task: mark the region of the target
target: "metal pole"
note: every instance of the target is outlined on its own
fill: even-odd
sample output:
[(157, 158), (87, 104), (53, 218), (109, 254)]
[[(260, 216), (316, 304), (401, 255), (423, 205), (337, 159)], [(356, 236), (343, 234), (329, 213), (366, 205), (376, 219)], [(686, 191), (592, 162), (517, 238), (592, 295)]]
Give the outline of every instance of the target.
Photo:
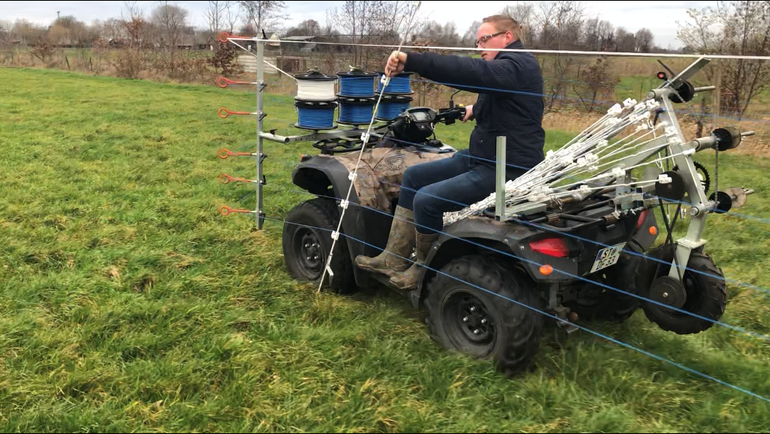
[(497, 220), (501, 221), (505, 220), (505, 194), (506, 172), (506, 136), (498, 136), (496, 140), (497, 151), (496, 156), (496, 216)]
[(256, 155), (257, 175), (256, 182), (257, 186), (256, 199), (256, 214), (258, 231), (262, 229), (264, 222), (265, 215), (263, 211), (263, 172), (262, 168), (263, 152), (263, 141), (262, 137), (263, 127), (263, 100), (264, 78), (264, 51), (265, 41), (257, 41), (257, 96), (257, 150)]

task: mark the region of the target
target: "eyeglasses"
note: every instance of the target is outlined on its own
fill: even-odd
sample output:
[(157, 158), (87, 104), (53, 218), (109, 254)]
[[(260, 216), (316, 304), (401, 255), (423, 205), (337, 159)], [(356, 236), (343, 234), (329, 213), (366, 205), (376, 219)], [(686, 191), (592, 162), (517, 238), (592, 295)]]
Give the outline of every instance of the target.
[(503, 32), (499, 32), (489, 35), (487, 35), (483, 36), (477, 40), (474, 41), (475, 45), (475, 47), (479, 47), (480, 44), (486, 44), (486, 42), (492, 38), (502, 34), (506, 34), (506, 31), (501, 31)]

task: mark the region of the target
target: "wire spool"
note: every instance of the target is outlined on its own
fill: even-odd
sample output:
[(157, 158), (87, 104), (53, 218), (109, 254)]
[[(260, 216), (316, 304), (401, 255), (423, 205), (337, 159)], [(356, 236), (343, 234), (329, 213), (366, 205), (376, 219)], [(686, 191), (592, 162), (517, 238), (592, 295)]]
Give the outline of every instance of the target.
[[(385, 88), (385, 93), (389, 94), (409, 95), (413, 93), (410, 86), (410, 76), (414, 73), (410, 72), (403, 72), (395, 76), (391, 77), (389, 84)], [(378, 72), (379, 77), (378, 80), (378, 87), (377, 92), (379, 93), (382, 89), (382, 82), (381, 80), (384, 75), (384, 72)]]
[(339, 111), (338, 123), (346, 125), (365, 125), (371, 122), (374, 106), (377, 100), (374, 96), (366, 98), (355, 98), (338, 95)]
[(337, 77), (323, 74), (315, 70), (311, 70), (303, 74), (293, 75), (297, 82), (298, 89), (295, 99), (303, 101), (335, 101), (335, 84)]
[(295, 105), (298, 115), (298, 121), (294, 126), (298, 128), (312, 130), (327, 130), (337, 128), (334, 124), (334, 113), (338, 104), (334, 101), (308, 101), (296, 100)]
[(403, 95), (383, 94), (382, 99), (380, 102), (375, 119), (379, 120), (390, 121), (409, 108), (410, 104), (413, 100), (413, 97), (409, 95)]
[(355, 68), (352, 72), (341, 72), (337, 74), (340, 81), (340, 91), (338, 96), (349, 97), (374, 97), (374, 82), (377, 75), (376, 73), (368, 73)]

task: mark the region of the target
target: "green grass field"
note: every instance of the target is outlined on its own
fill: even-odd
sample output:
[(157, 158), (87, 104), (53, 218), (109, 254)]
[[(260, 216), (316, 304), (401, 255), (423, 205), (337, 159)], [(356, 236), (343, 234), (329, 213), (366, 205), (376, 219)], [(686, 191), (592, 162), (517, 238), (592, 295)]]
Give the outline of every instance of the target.
[[(394, 292), (365, 291), (351, 297), (315, 292), (314, 286), (295, 283), (287, 274), (281, 252), (281, 223), (271, 220), (258, 232), (249, 216), (220, 217), (218, 206), (254, 208), (250, 187), (217, 183), (219, 173), (253, 178), (255, 170), (251, 159), (218, 159), (217, 149), (252, 150), (256, 132), (252, 118), (217, 118), (217, 109), (254, 110), (254, 94), (207, 86), (175, 85), (89, 76), (52, 70), (0, 69), (0, 306), (0, 432), (35, 431), (345, 431), (658, 432), (769, 431), (770, 404), (581, 331), (561, 340), (552, 330), (544, 339), (533, 374), (508, 381), (496, 373), (491, 363), (448, 352), (430, 340), (420, 312)], [(716, 326), (702, 334), (685, 337), (662, 332), (639, 311), (622, 325), (590, 325), (599, 332), (770, 398), (770, 349), (767, 342)], [(728, 216), (708, 217), (707, 248), (730, 279), (770, 288), (770, 224)], [(308, 195), (292, 186), (289, 173), (301, 154), (317, 152), (307, 144), (266, 144), (266, 213), (277, 220)], [(719, 185), (756, 188), (742, 214), (770, 217), (770, 161), (725, 153), (720, 156)], [(770, 301), (760, 293), (732, 284), (724, 322), (764, 334), (770, 333)], [(266, 96), (266, 126), (287, 135), (296, 118), (289, 96)], [(465, 148), (471, 124), (455, 124), (438, 132), (451, 145)], [(550, 130), (549, 148), (565, 142), (570, 135)], [(712, 155), (697, 157), (711, 167)]]

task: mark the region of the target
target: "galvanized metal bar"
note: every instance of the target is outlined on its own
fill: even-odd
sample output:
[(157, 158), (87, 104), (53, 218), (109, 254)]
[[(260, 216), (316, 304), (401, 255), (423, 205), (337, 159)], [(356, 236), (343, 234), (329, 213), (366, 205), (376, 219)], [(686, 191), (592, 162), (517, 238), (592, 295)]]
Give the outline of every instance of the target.
[(256, 88), (257, 118), (257, 155), (256, 160), (257, 170), (256, 209), (257, 227), (260, 231), (264, 225), (265, 214), (263, 211), (263, 169), (262, 165), (263, 157), (263, 140), (262, 136), (263, 126), (263, 101), (264, 79), (264, 51), (265, 41), (257, 41), (257, 84)]
[(504, 221), (506, 217), (505, 200), (506, 192), (505, 188), (506, 178), (506, 136), (498, 136), (496, 140), (496, 203), (495, 212), (497, 220)]

